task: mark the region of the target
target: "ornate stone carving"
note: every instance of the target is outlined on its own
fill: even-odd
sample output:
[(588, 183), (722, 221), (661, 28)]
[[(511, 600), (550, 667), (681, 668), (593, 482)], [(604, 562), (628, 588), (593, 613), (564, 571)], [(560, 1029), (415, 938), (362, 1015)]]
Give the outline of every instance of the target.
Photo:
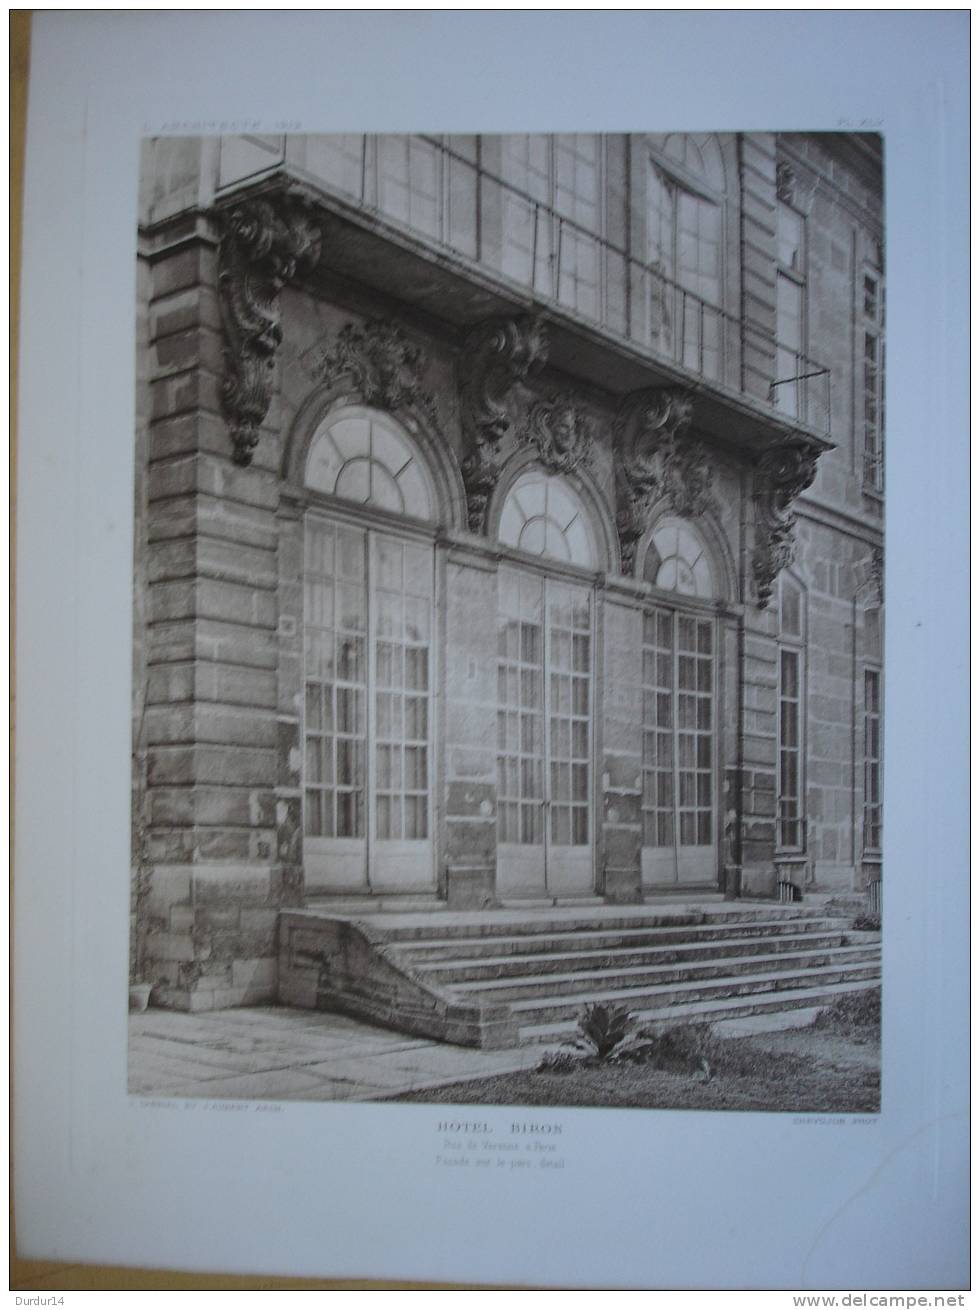
[(467, 450), (462, 465), (470, 530), (480, 533), (484, 527), (487, 503), (499, 475), (499, 446), (513, 424), (508, 402), (513, 388), (543, 366), (547, 357), (547, 341), (543, 323), (537, 318), (524, 317), (511, 320), (491, 320), (476, 327), (466, 337), (459, 365), (462, 426)]
[(664, 502), (681, 517), (696, 517), (712, 510), (716, 504), (711, 490), (712, 470), (710, 458), (703, 444), (687, 435), (692, 411), (692, 396), (680, 388), (658, 388), (633, 393), (624, 400), (615, 423), (617, 521), (623, 574), (633, 573), (637, 544), (648, 525), (649, 514), (655, 503)]
[(348, 323), (341, 329), (332, 348), (322, 353), (314, 367), (314, 376), (328, 382), (347, 376), (365, 404), (393, 412), (408, 407), (420, 408), (432, 419), (436, 413), (432, 395), (423, 388), (424, 359), (421, 349), (411, 345), (398, 325), (387, 320), (373, 320), (363, 324)]
[(796, 517), (792, 507), (795, 500), (814, 480), (819, 450), (805, 440), (796, 439), (769, 447), (762, 455), (754, 473), (753, 497), (756, 505), (756, 540), (752, 561), (759, 608), (765, 608), (771, 597), (775, 581), (780, 571), (789, 565), (794, 557), (795, 545), (793, 533)]
[(870, 580), (873, 585), (875, 598), (878, 605), (884, 604), (884, 563), (883, 546), (873, 546), (870, 561)]
[(526, 422), (520, 434), (522, 440), (535, 446), (542, 464), (552, 473), (570, 473), (589, 457), (592, 440), (592, 426), (587, 416), (571, 399), (555, 396), (549, 400), (539, 401), (532, 405)]
[(285, 194), (244, 201), (222, 214), (218, 282), (225, 335), (225, 376), (222, 387), (222, 400), (234, 447), (234, 460), (241, 465), (249, 465), (272, 397), (275, 355), (282, 338), (280, 292), (299, 273), (313, 267), (319, 257), (320, 233), (313, 221), (310, 203), (303, 197)]
[(789, 163), (780, 161), (777, 165), (776, 176), (776, 190), (778, 200), (788, 204), (794, 204), (796, 180), (795, 171)]

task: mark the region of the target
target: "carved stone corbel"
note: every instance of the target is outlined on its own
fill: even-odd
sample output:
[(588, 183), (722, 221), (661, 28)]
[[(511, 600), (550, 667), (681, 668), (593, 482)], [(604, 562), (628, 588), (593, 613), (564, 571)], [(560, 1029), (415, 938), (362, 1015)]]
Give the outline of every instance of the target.
[(222, 214), (218, 272), (219, 297), (225, 334), (225, 375), (222, 386), (222, 403), (233, 441), (235, 463), (249, 465), (258, 441), (259, 430), (267, 414), (273, 390), (275, 355), (282, 339), (280, 291), (301, 272), (311, 269), (319, 259), (320, 233), (313, 220), (311, 202), (297, 195), (278, 195), (244, 201)]
[(792, 502), (811, 485), (815, 477), (819, 450), (804, 440), (792, 440), (771, 447), (763, 453), (755, 469), (753, 481), (753, 497), (756, 507), (756, 540), (752, 558), (752, 564), (759, 609), (768, 606), (778, 574), (792, 562), (795, 552), (794, 529), (796, 518)]
[(346, 376), (365, 404), (393, 412), (410, 406), (422, 410), (431, 420), (436, 415), (432, 394), (423, 388), (424, 359), (422, 350), (411, 344), (397, 324), (386, 320), (373, 320), (362, 324), (350, 322), (340, 330), (332, 349), (322, 352), (313, 369), (314, 376), (321, 381), (333, 382)]
[(782, 202), (793, 205), (795, 199), (796, 177), (795, 171), (788, 162), (782, 161), (777, 164), (776, 177), (776, 185), (777, 199)]
[(466, 452), (462, 465), (469, 525), (473, 532), (482, 532), (485, 526), (486, 508), (500, 472), (499, 451), (500, 443), (514, 425), (508, 402), (514, 387), (543, 366), (547, 358), (547, 339), (543, 323), (537, 318), (523, 317), (511, 320), (491, 320), (474, 328), (465, 340), (459, 364), (461, 415)]
[(691, 394), (683, 389), (666, 387), (645, 390), (626, 396), (615, 421), (617, 524), (623, 573), (629, 575), (634, 571), (637, 543), (648, 526), (649, 514), (655, 503), (663, 502), (681, 517), (697, 517), (715, 508), (710, 457), (702, 443), (688, 436), (693, 404)]
[(593, 436), (592, 426), (587, 416), (575, 402), (565, 397), (554, 396), (548, 400), (538, 401), (532, 405), (526, 422), (520, 434), (521, 440), (534, 446), (542, 463), (550, 472), (563, 474), (572, 472), (589, 457)]

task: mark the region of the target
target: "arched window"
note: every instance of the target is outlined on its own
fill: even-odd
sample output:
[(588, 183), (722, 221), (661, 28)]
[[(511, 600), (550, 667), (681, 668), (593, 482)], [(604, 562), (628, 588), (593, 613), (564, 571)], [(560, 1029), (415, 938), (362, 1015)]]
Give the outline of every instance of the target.
[[(431, 775), (435, 570), (432, 537), (410, 526), (330, 513), (328, 507), (311, 505), (305, 517), (303, 775), (304, 861), (308, 889), (315, 894), (374, 891), (430, 893), (435, 883)], [(314, 432), (305, 467), (305, 486), (355, 505), (431, 522), (435, 517), (434, 486), (420, 450), (393, 418), (363, 406), (347, 406), (328, 415)]]
[[(593, 599), (591, 583), (549, 576), (508, 563), (498, 572), (497, 886), (507, 896), (578, 896), (592, 893), (594, 821), (592, 814)], [(531, 555), (595, 569), (599, 556), (594, 529), (581, 497), (567, 480), (534, 466), (518, 476), (505, 497), (499, 525), (499, 541)]]
[(508, 492), (501, 515), (498, 537), (501, 542), (533, 555), (551, 558), (589, 568), (596, 568), (597, 551), (585, 509), (578, 495), (564, 478), (547, 474), (543, 469), (535, 468), (521, 475)]
[(663, 589), (707, 599), (714, 595), (715, 589), (712, 569), (706, 549), (695, 529), (683, 519), (669, 517), (661, 520), (654, 530), (644, 561), (643, 575), (646, 580)]
[(429, 478), (418, 451), (406, 433), (388, 416), (360, 406), (349, 406), (332, 413), (321, 423), (314, 434), (307, 457), (305, 481), (307, 487), (361, 505), (367, 505), (425, 520), (434, 519), (434, 499)]
[[(643, 842), (641, 859), (644, 885), (652, 888), (663, 885), (709, 885), (717, 878), (718, 786), (715, 729), (716, 722), (717, 638), (715, 619), (659, 598), (645, 612), (643, 626)], [(643, 577), (657, 587), (681, 595), (707, 599), (717, 594), (714, 573), (705, 544), (691, 523), (670, 515), (661, 519), (654, 529), (644, 559)]]
[(714, 133), (694, 134), (673, 133), (654, 140), (667, 158), (706, 186), (717, 192), (723, 192), (725, 188), (724, 166), (719, 141)]

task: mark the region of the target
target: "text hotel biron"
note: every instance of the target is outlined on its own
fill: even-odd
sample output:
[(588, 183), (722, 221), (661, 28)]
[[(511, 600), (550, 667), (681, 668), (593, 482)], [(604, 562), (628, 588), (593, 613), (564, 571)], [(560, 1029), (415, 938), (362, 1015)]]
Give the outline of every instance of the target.
[(140, 211), (134, 718), (134, 837), (145, 960), (162, 1004), (201, 1010), (274, 997), (277, 912), (307, 903), (477, 907), (580, 899), (630, 903), (681, 890), (767, 898), (880, 889), (884, 294), (881, 139), (870, 135), (725, 133), (714, 135), (260, 136), (158, 138), (144, 144)]

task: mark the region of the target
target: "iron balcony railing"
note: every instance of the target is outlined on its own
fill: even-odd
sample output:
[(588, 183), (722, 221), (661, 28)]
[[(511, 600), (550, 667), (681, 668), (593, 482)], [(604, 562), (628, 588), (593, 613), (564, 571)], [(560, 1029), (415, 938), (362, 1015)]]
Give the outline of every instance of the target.
[[(781, 343), (749, 317), (738, 318), (674, 278), (656, 262), (646, 262), (580, 222), (485, 168), (481, 163), (433, 136), (360, 136), (281, 138), (282, 146), (265, 156), (265, 168), (294, 164), (326, 188), (423, 240), (477, 263), (539, 300), (556, 306), (706, 380), (755, 397), (786, 416), (826, 435), (830, 430), (830, 371), (800, 350)], [(222, 168), (223, 183), (245, 179), (233, 178)]]

